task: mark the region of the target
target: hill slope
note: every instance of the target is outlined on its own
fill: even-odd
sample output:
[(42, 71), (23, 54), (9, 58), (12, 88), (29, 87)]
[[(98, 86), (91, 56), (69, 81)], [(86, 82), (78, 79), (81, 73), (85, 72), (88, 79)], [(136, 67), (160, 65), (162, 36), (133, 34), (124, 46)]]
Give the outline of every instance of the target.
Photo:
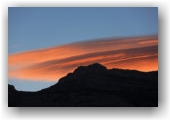
[(73, 73), (70, 73), (66, 76), (60, 79), (58, 83), (50, 87), (37, 92), (24, 92), (16, 91), (13, 87), (9, 85), (8, 90), (8, 100), (9, 106), (67, 106), (69, 107), (74, 106), (85, 106), (112, 107), (110, 106), (117, 107), (139, 106), (144, 107), (154, 107), (158, 106), (158, 71), (151, 72), (145, 73), (147, 72), (142, 72), (131, 70), (112, 69), (108, 70), (103, 66), (97, 63), (87, 66), (81, 66), (76, 69)]

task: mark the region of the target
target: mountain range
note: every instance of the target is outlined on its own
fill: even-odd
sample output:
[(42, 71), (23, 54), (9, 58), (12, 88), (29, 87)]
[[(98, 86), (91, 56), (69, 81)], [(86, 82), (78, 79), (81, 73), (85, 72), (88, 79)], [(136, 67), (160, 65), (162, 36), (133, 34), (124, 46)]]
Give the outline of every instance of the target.
[(48, 88), (46, 88), (36, 92), (31, 92), (17, 91), (13, 86), (8, 84), (8, 106), (11, 107), (158, 107), (158, 71), (147, 72), (143, 72), (134, 70), (112, 69), (108, 69), (102, 65), (97, 63), (86, 66), (81, 66), (75, 69), (73, 73), (69, 73), (64, 77), (59, 80), (56, 84)]

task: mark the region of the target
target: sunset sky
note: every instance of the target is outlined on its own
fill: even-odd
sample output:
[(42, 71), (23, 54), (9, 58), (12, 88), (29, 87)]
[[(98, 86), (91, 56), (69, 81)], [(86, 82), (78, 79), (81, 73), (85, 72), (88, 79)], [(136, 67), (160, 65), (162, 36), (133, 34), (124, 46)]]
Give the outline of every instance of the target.
[(78, 66), (91, 64), (97, 62), (103, 64), (109, 69), (114, 68), (131, 69), (143, 71), (147, 72), (148, 71), (158, 70), (158, 8), (153, 7), (151, 8), (9, 8), (8, 11), (8, 69), (9, 84), (13, 84), (18, 90), (35, 91), (49, 86), (57, 82), (59, 78), (60, 78), (75, 70)]

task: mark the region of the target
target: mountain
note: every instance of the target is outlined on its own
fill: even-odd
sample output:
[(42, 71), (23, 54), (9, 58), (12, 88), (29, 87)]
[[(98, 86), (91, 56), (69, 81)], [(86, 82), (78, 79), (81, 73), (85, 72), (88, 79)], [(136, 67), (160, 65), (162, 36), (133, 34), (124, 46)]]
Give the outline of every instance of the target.
[(8, 106), (15, 106), (19, 107), (34, 106), (49, 106), (53, 107), (57, 106), (70, 107), (99, 107), (158, 107), (158, 71), (148, 72), (142, 72), (133, 70), (111, 69), (107, 69), (103, 66), (97, 63), (95, 63), (88, 66), (81, 66), (77, 68), (74, 72), (67, 75), (59, 80), (58, 83), (50, 87), (37, 92), (26, 92), (16, 91), (14, 87), (8, 84)]

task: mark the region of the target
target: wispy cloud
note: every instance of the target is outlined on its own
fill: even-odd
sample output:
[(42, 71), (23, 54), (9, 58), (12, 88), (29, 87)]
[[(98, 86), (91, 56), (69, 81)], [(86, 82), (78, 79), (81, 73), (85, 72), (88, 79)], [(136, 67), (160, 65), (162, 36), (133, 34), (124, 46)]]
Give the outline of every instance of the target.
[(9, 55), (8, 57), (9, 73), (8, 71), (9, 78), (26, 79), (36, 80), (55, 81), (64, 76), (68, 73), (73, 71), (77, 67), (82, 65), (86, 65), (97, 62), (102, 64), (109, 68), (113, 68), (134, 69), (144, 71), (150, 71), (158, 69), (158, 36), (147, 36), (145, 37), (128, 38), (118, 39), (105, 39), (89, 41), (73, 43), (65, 45), (48, 48), (37, 50), (30, 51), (14, 54)]

